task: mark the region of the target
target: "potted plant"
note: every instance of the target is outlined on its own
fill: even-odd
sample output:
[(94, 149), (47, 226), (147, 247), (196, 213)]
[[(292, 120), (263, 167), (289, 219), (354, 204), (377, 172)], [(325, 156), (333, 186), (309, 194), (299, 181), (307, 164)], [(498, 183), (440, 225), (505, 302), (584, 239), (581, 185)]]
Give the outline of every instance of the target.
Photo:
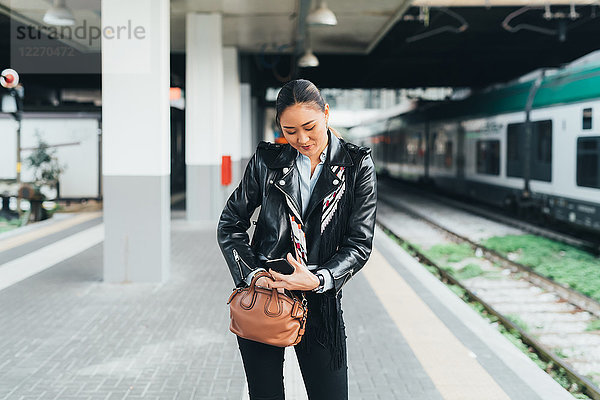
[(31, 211), (34, 221), (39, 221), (47, 218), (47, 211), (40, 205), (47, 198), (41, 191), (42, 186), (46, 186), (57, 189), (58, 193), (59, 178), (64, 169), (60, 164), (56, 156), (56, 149), (50, 149), (50, 147), (41, 137), (38, 131), (36, 131), (37, 142), (37, 146), (25, 160), (26, 165), (33, 169), (34, 178), (32, 183), (33, 187), (32, 193), (30, 193), (29, 200), (31, 204)]

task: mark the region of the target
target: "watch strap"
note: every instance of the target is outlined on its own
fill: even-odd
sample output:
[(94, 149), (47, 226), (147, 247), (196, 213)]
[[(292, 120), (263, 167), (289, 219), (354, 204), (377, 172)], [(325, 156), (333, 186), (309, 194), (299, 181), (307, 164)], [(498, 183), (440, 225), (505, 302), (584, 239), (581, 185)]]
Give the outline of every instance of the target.
[(319, 286), (316, 288), (312, 290), (314, 291), (318, 291), (322, 290), (325, 284), (325, 277), (320, 273), (316, 273), (317, 278), (318, 276), (319, 282)]

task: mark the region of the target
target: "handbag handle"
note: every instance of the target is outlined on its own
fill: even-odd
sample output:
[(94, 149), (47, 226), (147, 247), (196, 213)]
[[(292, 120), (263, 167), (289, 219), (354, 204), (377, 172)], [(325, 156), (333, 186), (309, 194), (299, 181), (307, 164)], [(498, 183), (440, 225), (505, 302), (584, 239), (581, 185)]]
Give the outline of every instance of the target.
[[(253, 307), (256, 295), (256, 283), (260, 277), (266, 277), (274, 281), (275, 281), (271, 273), (264, 271), (260, 271), (254, 275), (247, 293), (242, 298), (240, 303), (242, 307), (248, 309)], [(269, 316), (275, 317), (280, 316), (283, 311), (282, 305), (279, 299), (279, 292), (277, 288), (271, 288), (271, 295), (265, 306), (265, 313)], [(273, 311), (272, 306), (276, 306)]]
[[(269, 316), (276, 317), (280, 315), (283, 311), (282, 305), (279, 300), (279, 292), (277, 288), (271, 288), (271, 295), (265, 305), (265, 314)], [(248, 296), (252, 296), (251, 302), (254, 303), (255, 289), (255, 285), (259, 278), (264, 276), (274, 281), (276, 280), (273, 277), (269, 272), (265, 271), (259, 271), (253, 278), (251, 283), (251, 287)], [(276, 308), (273, 310), (271, 309), (274, 304)]]
[(250, 286), (253, 291), (257, 280), (261, 277), (267, 277), (274, 281), (276, 281), (275, 280), (271, 274), (267, 271), (260, 271), (254, 275), (250, 285)]
[[(256, 288), (255, 288), (257, 280), (262, 277), (267, 277), (274, 281), (276, 281), (269, 272), (265, 271), (260, 271), (254, 275), (248, 290), (243, 296), (240, 302), (241, 306), (246, 309), (251, 309), (255, 303), (256, 295)], [(276, 288), (273, 288), (271, 298), (274, 296), (278, 305), (279, 302), (278, 300), (278, 292)]]

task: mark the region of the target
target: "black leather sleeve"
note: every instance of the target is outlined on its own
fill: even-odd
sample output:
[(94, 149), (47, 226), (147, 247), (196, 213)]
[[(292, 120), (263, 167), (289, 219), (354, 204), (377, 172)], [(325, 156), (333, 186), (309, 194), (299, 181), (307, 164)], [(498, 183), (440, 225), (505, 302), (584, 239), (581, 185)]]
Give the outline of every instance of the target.
[(353, 206), (349, 219), (349, 224), (345, 235), (336, 253), (321, 267), (329, 269), (333, 276), (335, 293), (336, 295), (345, 283), (364, 266), (371, 254), (376, 214), (377, 193), (375, 168), (371, 156), (368, 154), (362, 158), (356, 178)]
[(257, 151), (250, 160), (245, 170), (244, 175), (238, 186), (228, 199), (220, 217), (217, 230), (217, 240), (228, 266), (236, 287), (247, 286), (243, 279), (254, 269), (260, 266), (258, 259), (250, 247), (249, 238), (247, 231), (251, 224), (250, 218), (257, 207), (261, 204), (262, 194)]

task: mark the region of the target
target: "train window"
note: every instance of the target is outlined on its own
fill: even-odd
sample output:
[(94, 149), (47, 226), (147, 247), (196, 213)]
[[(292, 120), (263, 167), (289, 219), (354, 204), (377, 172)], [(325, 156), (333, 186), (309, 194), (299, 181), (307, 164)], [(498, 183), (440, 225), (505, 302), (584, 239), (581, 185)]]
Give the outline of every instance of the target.
[(433, 146), (432, 152), (432, 158), (430, 162), (432, 166), (448, 169), (452, 167), (453, 161), (453, 145), (452, 141), (444, 131), (439, 132), (434, 134), (432, 146)]
[(403, 163), (407, 162), (408, 158), (408, 147), (406, 133), (405, 131), (399, 131), (398, 135), (396, 135), (396, 139), (395, 144), (396, 142), (395, 153), (394, 158), (396, 158), (398, 163)]
[(551, 181), (552, 153), (552, 120), (545, 120), (533, 122), (532, 148), (534, 156), (531, 161), (531, 179), (550, 182)]
[(600, 136), (594, 137), (579, 137), (577, 140), (577, 169), (576, 173), (577, 185), (585, 187), (600, 188)]
[(584, 110), (583, 108), (582, 119), (582, 127), (585, 131), (586, 130), (592, 129), (592, 108), (585, 108)]
[(552, 156), (552, 120), (544, 120), (542, 121), (536, 121), (531, 123), (532, 131), (530, 147), (531, 158), (524, 152), (525, 146), (526, 123), (521, 123), (509, 124), (507, 127), (507, 161), (506, 174), (510, 177), (523, 177), (525, 163), (529, 162), (531, 179), (551, 182)]
[(507, 124), (507, 169), (506, 174), (510, 177), (523, 177), (522, 155), (523, 137), (525, 124), (521, 123)]
[(447, 168), (452, 168), (453, 162), (453, 142), (451, 141), (447, 141), (446, 144), (445, 151), (444, 166)]
[(420, 137), (414, 133), (409, 133), (406, 142), (406, 163), (411, 164), (418, 164), (418, 158), (420, 146)]
[(550, 121), (535, 122), (535, 139), (537, 146), (537, 155), (536, 160), (539, 162), (550, 163), (552, 159), (552, 122)]
[(476, 143), (476, 163), (477, 173), (495, 175), (499, 175), (500, 141), (498, 140), (478, 140)]

